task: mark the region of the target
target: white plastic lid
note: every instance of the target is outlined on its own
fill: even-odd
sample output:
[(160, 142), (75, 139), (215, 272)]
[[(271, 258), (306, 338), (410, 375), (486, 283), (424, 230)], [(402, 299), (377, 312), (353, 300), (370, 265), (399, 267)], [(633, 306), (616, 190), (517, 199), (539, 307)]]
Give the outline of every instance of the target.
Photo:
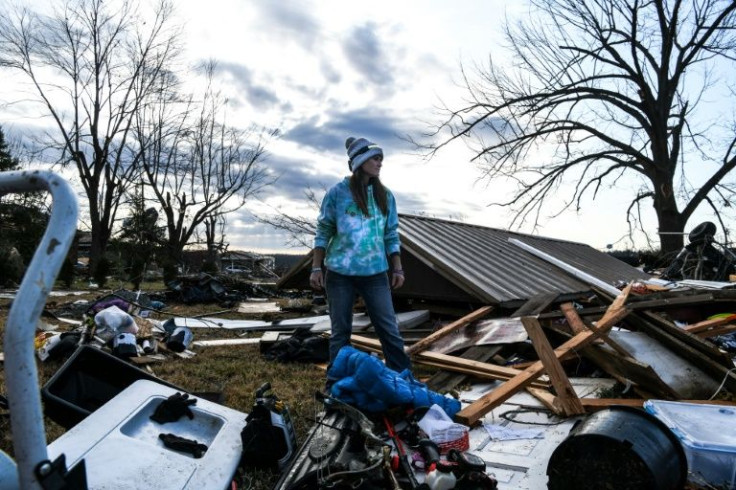
[(682, 440), (693, 446), (736, 453), (736, 407), (724, 405), (715, 405), (657, 400), (649, 400), (644, 403), (645, 410), (655, 416), (664, 423)]

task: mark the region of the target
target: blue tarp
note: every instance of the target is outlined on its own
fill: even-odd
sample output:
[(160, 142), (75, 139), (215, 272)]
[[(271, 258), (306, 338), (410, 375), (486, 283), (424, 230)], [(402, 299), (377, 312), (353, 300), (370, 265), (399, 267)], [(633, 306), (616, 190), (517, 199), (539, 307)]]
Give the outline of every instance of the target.
[(361, 410), (369, 412), (381, 412), (396, 406), (409, 405), (415, 408), (438, 405), (452, 418), (461, 408), (460, 401), (429, 390), (425, 384), (416, 380), (408, 369), (398, 373), (390, 369), (378, 358), (349, 346), (342, 347), (327, 374), (329, 379), (337, 379), (331, 388), (331, 395)]

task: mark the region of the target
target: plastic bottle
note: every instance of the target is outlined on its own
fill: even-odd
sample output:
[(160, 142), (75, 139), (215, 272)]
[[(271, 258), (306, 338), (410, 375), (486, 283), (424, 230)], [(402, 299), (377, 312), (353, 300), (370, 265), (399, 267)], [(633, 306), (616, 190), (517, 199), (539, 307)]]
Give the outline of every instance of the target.
[(425, 482), (431, 490), (447, 490), (455, 488), (457, 480), (455, 476), (452, 472), (444, 472), (440, 471), (435, 468), (431, 468), (427, 474), (425, 480)]

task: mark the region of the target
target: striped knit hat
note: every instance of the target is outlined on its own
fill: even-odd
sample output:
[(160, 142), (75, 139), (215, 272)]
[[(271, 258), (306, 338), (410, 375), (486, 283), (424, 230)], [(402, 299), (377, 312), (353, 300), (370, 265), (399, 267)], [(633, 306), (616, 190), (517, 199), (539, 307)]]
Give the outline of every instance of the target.
[(360, 166), (372, 157), (379, 155), (383, 156), (383, 150), (377, 145), (364, 138), (358, 138), (350, 137), (346, 140), (345, 145), (349, 159), (349, 168), (354, 174)]

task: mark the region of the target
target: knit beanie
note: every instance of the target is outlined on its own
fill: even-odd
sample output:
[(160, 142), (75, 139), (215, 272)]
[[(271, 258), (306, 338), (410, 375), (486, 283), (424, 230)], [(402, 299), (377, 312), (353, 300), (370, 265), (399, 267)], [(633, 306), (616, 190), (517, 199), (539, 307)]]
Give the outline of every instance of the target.
[(354, 173), (364, 163), (371, 158), (378, 155), (383, 156), (383, 150), (374, 143), (371, 142), (364, 138), (358, 138), (350, 137), (346, 140), (345, 145), (349, 159), (348, 161), (350, 170)]

